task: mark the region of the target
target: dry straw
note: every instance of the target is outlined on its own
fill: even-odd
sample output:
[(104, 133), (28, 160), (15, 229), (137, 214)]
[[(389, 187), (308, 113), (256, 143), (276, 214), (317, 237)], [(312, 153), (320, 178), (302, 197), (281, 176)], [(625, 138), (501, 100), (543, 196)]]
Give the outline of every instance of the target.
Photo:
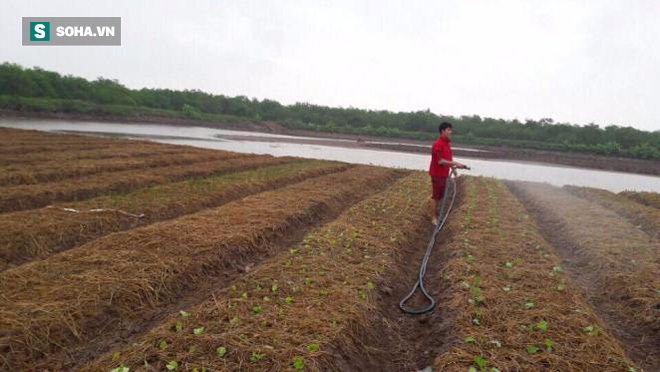
[(0, 345), (4, 345), (3, 356), (9, 369), (38, 369), (79, 359), (71, 355), (76, 347), (95, 348), (94, 339), (100, 336), (110, 337), (113, 332), (127, 331), (154, 315), (160, 308), (185, 296), (194, 296), (196, 290), (211, 278), (236, 275), (236, 268), (257, 261), (278, 248), (278, 241), (315, 222), (319, 217), (332, 213), (354, 200), (382, 187), (398, 175), (397, 171), (361, 166), (343, 172), (312, 179), (274, 191), (265, 192), (244, 198), (217, 208), (121, 233), (113, 234), (61, 253), (8, 270), (0, 274)]
[[(106, 196), (75, 203), (65, 203), (40, 209), (0, 214), (0, 271), (13, 266), (38, 258), (44, 258), (52, 254), (92, 240), (111, 233), (181, 216), (208, 208), (215, 207), (247, 195), (280, 187), (309, 178), (346, 170), (349, 166), (344, 164), (318, 161), (301, 161), (196, 180), (189, 180), (137, 190), (129, 194)], [(68, 212), (67, 210), (82, 211), (78, 213)]]
[(525, 202), (543, 227), (548, 239), (558, 248), (570, 271), (597, 311), (624, 344), (631, 357), (640, 364), (652, 370), (660, 368), (660, 315), (658, 311), (660, 304), (658, 295), (660, 288), (660, 247), (657, 241), (612, 211), (597, 204), (570, 194), (566, 191), (549, 185), (530, 183), (515, 183), (511, 186)]

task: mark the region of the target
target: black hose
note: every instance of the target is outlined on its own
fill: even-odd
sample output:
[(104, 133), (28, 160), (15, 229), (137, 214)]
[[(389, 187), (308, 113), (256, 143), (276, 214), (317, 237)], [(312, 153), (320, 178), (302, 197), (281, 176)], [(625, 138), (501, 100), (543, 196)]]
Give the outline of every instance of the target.
[[(423, 259), (420, 268), (417, 281), (410, 292), (400, 301), (399, 306), (402, 311), (409, 314), (418, 315), (432, 311), (436, 304), (436, 300), (427, 292), (423, 282), (427, 267), (428, 261), (435, 243), (436, 237), (443, 227), (453, 206), (456, 195), (456, 183), (454, 178), (455, 174), (455, 170), (453, 168), (447, 178), (449, 183), (445, 189), (443, 195), (443, 199), (440, 211), (437, 216), (445, 216), (436, 225), (434, 229)], [(418, 288), (419, 288), (425, 297), (429, 300), (430, 304), (426, 307), (419, 309), (412, 308), (405, 305), (405, 304), (414, 294)], [(446, 213), (444, 213), (445, 205), (446, 207), (447, 192), (450, 185), (452, 186), (452, 198)]]

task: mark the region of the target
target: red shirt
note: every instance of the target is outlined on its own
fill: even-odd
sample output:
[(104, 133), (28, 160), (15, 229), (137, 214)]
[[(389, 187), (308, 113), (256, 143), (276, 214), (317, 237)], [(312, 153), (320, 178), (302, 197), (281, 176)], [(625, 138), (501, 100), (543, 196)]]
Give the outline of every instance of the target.
[(448, 176), (450, 168), (449, 166), (442, 166), (437, 163), (441, 158), (452, 162), (453, 157), (450, 145), (450, 141), (442, 136), (438, 136), (440, 137), (433, 143), (431, 150), (431, 162), (429, 171), (429, 175), (434, 176)]

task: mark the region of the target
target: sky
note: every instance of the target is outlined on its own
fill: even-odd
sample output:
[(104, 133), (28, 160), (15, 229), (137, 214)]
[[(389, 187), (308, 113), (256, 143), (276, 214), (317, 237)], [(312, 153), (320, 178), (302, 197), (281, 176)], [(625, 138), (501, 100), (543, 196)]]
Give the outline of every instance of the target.
[[(0, 62), (10, 62), (93, 79), (100, 77), (115, 79), (130, 88), (198, 89), (209, 93), (274, 99), (283, 103), (307, 102), (324, 105), (395, 111), (430, 110), (440, 115), (471, 115), (518, 120), (548, 118), (569, 123), (631, 126), (646, 130), (660, 130), (660, 1), (650, 0), (458, 1), (361, 1), (357, 0), (311, 1), (256, 1), (248, 0), (226, 1), (77, 1), (3, 0), (0, 6)], [(122, 16), (122, 45), (118, 47), (21, 47), (21, 16)]]

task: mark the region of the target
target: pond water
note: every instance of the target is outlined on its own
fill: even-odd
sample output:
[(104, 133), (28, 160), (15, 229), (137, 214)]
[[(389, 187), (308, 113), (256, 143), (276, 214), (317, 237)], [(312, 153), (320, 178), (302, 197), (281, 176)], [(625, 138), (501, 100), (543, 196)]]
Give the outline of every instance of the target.
[[(428, 170), (429, 156), (423, 155), (381, 150), (308, 144), (292, 143), (297, 138), (312, 138), (262, 133), (224, 130), (200, 127), (184, 127), (150, 124), (123, 124), (58, 120), (1, 119), (0, 126), (7, 127), (53, 131), (71, 131), (145, 139), (172, 144), (179, 144), (247, 153), (266, 154), (277, 156), (297, 156), (307, 158), (334, 160), (354, 163), (420, 170)], [(456, 158), (472, 168), (464, 174), (494, 177), (502, 179), (544, 182), (559, 186), (568, 185), (587, 186), (601, 188), (616, 192), (627, 190), (649, 191), (660, 192), (660, 177), (644, 175), (524, 162), (477, 159), (466, 157)], [(221, 136), (239, 136), (243, 139), (226, 139)], [(280, 137), (284, 142), (273, 142)], [(314, 138), (322, 143), (324, 139)], [(337, 139), (327, 140), (337, 142)]]

